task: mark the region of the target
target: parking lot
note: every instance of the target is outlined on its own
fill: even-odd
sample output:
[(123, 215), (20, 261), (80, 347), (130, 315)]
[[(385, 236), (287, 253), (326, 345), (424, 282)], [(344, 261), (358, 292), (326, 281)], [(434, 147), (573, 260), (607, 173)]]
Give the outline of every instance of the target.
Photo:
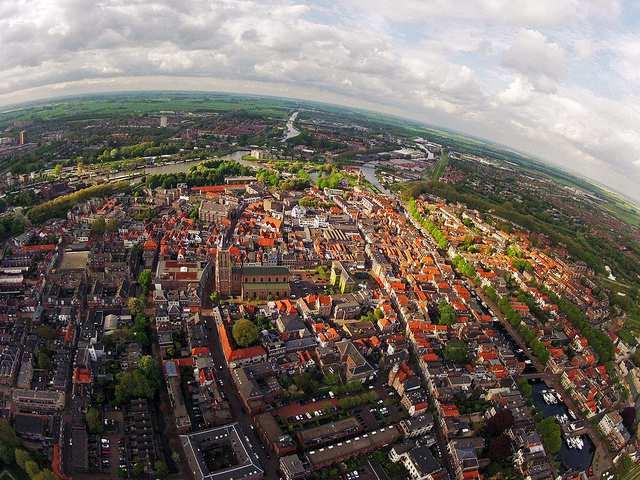
[(122, 432), (122, 412), (111, 410), (105, 413), (103, 421), (103, 432), (99, 434), (93, 434), (89, 435), (89, 460), (90, 468), (96, 472), (89, 475), (94, 478), (117, 478), (119, 469), (122, 466), (127, 467), (124, 443), (124, 438)]

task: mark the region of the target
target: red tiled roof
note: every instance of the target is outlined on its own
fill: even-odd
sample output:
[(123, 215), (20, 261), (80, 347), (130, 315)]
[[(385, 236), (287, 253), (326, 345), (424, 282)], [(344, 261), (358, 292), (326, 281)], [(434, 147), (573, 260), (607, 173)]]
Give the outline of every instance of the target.
[(459, 411), (456, 405), (441, 405), (441, 407), (442, 413), (444, 417), (459, 417), (460, 415)]
[(193, 366), (193, 359), (190, 357), (183, 357), (185, 358), (182, 358), (172, 359), (176, 366), (180, 367), (185, 366), (189, 367)]
[(463, 479), (466, 480), (475, 479), (479, 479), (481, 478), (479, 473), (477, 470), (473, 470), (471, 471), (467, 471), (463, 472)]
[(245, 189), (247, 185), (241, 184), (229, 184), (225, 185), (212, 185), (208, 186), (192, 187), (192, 190), (197, 192), (204, 193), (221, 193), (228, 189)]
[(432, 352), (430, 352), (425, 354), (421, 357), (423, 361), (428, 362), (436, 362), (440, 361), (440, 357), (436, 354)]
[(28, 253), (43, 252), (52, 251), (56, 248), (55, 244), (46, 244), (42, 245), (26, 245), (22, 247), (21, 251), (24, 253)]
[(232, 351), (228, 361), (234, 361), (256, 357), (261, 356), (266, 354), (266, 352), (262, 346), (256, 346), (252, 347), (244, 348)]
[(210, 352), (208, 347), (194, 347), (191, 352), (192, 356), (205, 356), (209, 355)]
[(83, 368), (75, 368), (73, 374), (73, 382), (76, 384), (92, 384), (92, 377), (91, 370)]
[(274, 247), (275, 243), (275, 241), (273, 238), (261, 237), (258, 240), (258, 245), (262, 247), (270, 247), (268, 248)]

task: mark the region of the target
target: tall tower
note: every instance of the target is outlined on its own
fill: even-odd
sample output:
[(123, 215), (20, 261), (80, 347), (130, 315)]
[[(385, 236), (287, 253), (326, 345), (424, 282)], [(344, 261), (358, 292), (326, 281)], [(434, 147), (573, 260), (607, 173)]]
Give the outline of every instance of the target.
[(24, 145), (26, 142), (26, 132), (25, 130), (21, 130), (19, 134), (19, 145)]
[(167, 117), (166, 115), (162, 115), (160, 118), (160, 127), (164, 128), (167, 127), (168, 122), (167, 121)]
[(231, 257), (228, 249), (218, 249), (216, 254), (215, 277), (215, 289), (220, 295), (227, 296), (231, 295), (232, 273), (232, 266)]

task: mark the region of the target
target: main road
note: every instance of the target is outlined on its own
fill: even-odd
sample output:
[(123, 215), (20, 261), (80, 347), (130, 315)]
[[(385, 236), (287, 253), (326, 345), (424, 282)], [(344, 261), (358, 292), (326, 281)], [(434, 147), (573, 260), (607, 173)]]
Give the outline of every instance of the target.
[[(242, 403), (232, 380), (222, 349), (215, 320), (211, 313), (210, 308), (204, 308), (201, 313), (207, 327), (209, 340), (209, 348), (216, 368), (215, 372), (217, 379), (222, 382), (221, 388), (229, 404), (233, 420), (237, 422), (239, 431), (248, 438), (253, 450), (257, 455), (259, 464), (265, 472), (264, 479), (279, 479), (278, 467), (279, 469), (278, 457), (267, 452), (261, 440), (257, 435), (254, 428), (251, 416), (243, 410)], [(203, 306), (210, 307), (209, 292), (206, 292), (203, 301)]]

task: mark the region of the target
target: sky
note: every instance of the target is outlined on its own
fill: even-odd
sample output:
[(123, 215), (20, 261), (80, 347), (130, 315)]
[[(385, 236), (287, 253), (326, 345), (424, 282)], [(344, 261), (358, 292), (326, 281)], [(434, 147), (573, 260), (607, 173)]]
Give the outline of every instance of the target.
[(492, 140), (532, 155), (614, 189), (640, 203), (640, 2), (633, 0), (351, 0), (332, 1), (244, 0), (203, 1), (199, 0), (0, 0), (0, 106), (39, 99), (82, 93), (127, 90), (208, 90), (275, 95), (324, 101), (387, 112)]

